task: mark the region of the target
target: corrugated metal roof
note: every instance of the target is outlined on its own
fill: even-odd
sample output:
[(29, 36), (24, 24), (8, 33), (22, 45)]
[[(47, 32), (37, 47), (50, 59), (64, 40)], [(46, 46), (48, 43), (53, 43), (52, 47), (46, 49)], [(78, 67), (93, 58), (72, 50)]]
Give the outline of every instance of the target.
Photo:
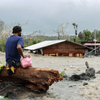
[(83, 45), (88, 45), (88, 46), (92, 45), (92, 46), (96, 45), (100, 45), (100, 43), (95, 43), (97, 44), (93, 43), (86, 43)]
[(55, 44), (60, 43), (65, 41), (67, 40), (51, 40), (47, 41), (44, 41), (30, 46), (24, 48), (24, 49), (29, 50), (34, 50), (41, 49), (41, 48), (49, 46)]
[(27, 50), (34, 50), (41, 49), (41, 48), (49, 46), (55, 44), (60, 43), (66, 41), (79, 45), (91, 50), (93, 49), (88, 47), (87, 46), (76, 43), (71, 41), (65, 40), (47, 40), (49, 41), (44, 41), (30, 46), (25, 47), (24, 49)]

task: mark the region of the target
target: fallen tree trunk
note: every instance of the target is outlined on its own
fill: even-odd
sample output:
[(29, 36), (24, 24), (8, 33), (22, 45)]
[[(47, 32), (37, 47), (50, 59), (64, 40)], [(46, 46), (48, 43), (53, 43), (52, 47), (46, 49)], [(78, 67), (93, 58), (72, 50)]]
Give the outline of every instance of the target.
[(0, 73), (0, 80), (5, 81), (21, 82), (22, 83), (26, 86), (24, 87), (30, 88), (34, 90), (41, 90), (46, 91), (50, 88), (48, 87), (53, 84), (53, 83), (59, 81), (57, 80), (61, 80), (64, 79), (60, 76), (58, 71), (56, 70), (51, 69), (39, 68), (27, 67), (29, 68), (24, 69), (21, 67), (17, 68), (14, 74), (13, 74), (9, 76), (7, 73), (6, 66), (5, 66)]

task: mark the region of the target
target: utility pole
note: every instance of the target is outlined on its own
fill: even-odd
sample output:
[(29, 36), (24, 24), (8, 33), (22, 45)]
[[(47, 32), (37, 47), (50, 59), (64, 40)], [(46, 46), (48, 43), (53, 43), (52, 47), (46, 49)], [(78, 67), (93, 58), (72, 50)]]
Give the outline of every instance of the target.
[[(97, 42), (96, 37), (96, 29), (94, 29), (94, 34), (95, 40), (94, 38), (95, 46), (95, 56), (96, 54), (96, 40)], [(99, 28), (100, 26), (100, 25), (98, 26)], [(96, 26), (96, 28), (97, 28), (97, 27)]]

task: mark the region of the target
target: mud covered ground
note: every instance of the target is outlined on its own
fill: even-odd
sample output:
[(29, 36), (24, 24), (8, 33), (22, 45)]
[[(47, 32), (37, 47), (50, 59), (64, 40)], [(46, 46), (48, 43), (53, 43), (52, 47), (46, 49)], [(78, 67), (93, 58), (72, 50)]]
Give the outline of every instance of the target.
[[(16, 85), (12, 86), (8, 86), (8, 87), (4, 89), (4, 86), (0, 91), (0, 95), (3, 95), (5, 92), (10, 91), (17, 92), (18, 96), (19, 96), (19, 100), (81, 100), (100, 100), (100, 75), (99, 73), (95, 75), (97, 77), (94, 79), (88, 80), (70, 81), (65, 79), (56, 83), (56, 82), (50, 86), (48, 91), (45, 93), (34, 92), (30, 90), (23, 87), (17, 86)], [(24, 53), (24, 54), (28, 54), (30, 55), (32, 59), (33, 67), (48, 68), (54, 69), (60, 71), (58, 72), (63, 72), (61, 71), (65, 70), (66, 75), (70, 77), (71, 75), (76, 74), (80, 74), (85, 72), (86, 68), (85, 62), (88, 61), (90, 67), (96, 68), (95, 69), (96, 72), (100, 70), (100, 57), (87, 57), (83, 58), (75, 57), (61, 57), (49, 56), (35, 55), (31, 53), (25, 52)], [(0, 55), (0, 61), (4, 63), (2, 64), (5, 64), (5, 54), (1, 52)], [(87, 85), (84, 85), (84, 83), (87, 83)], [(10, 83), (6, 84), (9, 85), (9, 84)], [(2, 90), (3, 89), (5, 90)]]

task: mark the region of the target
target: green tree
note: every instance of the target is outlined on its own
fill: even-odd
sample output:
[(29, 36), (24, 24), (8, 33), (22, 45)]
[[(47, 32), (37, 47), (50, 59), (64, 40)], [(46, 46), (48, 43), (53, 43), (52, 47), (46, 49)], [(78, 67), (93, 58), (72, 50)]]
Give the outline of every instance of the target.
[(34, 41), (31, 43), (36, 44), (37, 43), (36, 40), (32, 40)]
[(41, 40), (38, 40), (37, 43), (41, 42)]
[(78, 38), (82, 40), (84, 36), (85, 35), (81, 32), (79, 32), (78, 37)]
[(91, 36), (91, 32), (88, 30), (83, 30), (84, 38), (83, 40), (85, 41), (89, 41), (92, 40)]

